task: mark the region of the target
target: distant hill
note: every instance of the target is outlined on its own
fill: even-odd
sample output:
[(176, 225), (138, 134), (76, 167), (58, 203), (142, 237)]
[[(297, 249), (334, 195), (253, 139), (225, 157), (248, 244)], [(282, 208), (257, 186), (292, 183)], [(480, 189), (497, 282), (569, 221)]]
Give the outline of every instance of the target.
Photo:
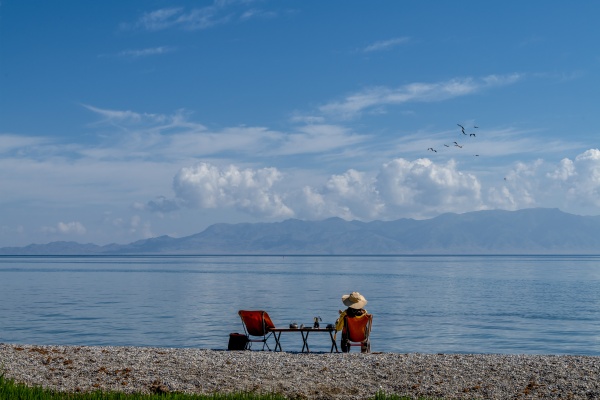
[(187, 237), (175, 238), (164, 236), (138, 241), (124, 245), (112, 244), (104, 246), (71, 242), (54, 242), (46, 244), (33, 244), (23, 247), (10, 247), (0, 248), (0, 255), (130, 255), (163, 254), (232, 255), (250, 254), (303, 255), (443, 254), (600, 254), (600, 216), (581, 216), (565, 213), (557, 209), (534, 208), (515, 211), (492, 210), (472, 212), (461, 214), (448, 213), (426, 220), (402, 219), (388, 222), (384, 221), (362, 222), (332, 218), (320, 221), (304, 221), (293, 219), (272, 223), (215, 224), (201, 232)]

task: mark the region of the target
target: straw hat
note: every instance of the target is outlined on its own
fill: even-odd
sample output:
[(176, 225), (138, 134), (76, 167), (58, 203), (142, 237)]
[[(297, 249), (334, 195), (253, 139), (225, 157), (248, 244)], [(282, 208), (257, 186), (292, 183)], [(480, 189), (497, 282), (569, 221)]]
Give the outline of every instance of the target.
[(364, 307), (367, 303), (367, 301), (364, 296), (363, 296), (358, 292), (352, 292), (351, 294), (342, 296), (342, 303), (348, 307), (355, 309), (360, 309)]

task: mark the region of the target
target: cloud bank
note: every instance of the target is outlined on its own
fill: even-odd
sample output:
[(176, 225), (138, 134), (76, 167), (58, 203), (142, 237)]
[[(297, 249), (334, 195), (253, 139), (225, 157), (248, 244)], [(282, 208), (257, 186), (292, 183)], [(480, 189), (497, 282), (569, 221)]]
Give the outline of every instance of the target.
[(207, 163), (201, 163), (181, 169), (174, 178), (173, 188), (176, 196), (171, 202), (183, 207), (200, 208), (234, 208), (258, 217), (275, 218), (294, 217), (304, 219), (317, 219), (335, 216), (347, 219), (369, 220), (378, 219), (388, 220), (406, 217), (427, 218), (446, 212), (458, 213), (476, 210), (499, 208), (512, 210), (529, 207), (556, 207), (557, 203), (568, 209), (573, 206), (593, 209), (600, 206), (600, 150), (591, 148), (572, 160), (565, 158), (555, 165), (539, 160), (529, 163), (516, 163), (503, 178), (496, 177), (497, 182), (485, 182), (472, 171), (463, 171), (454, 160), (439, 164), (427, 158), (412, 160), (397, 158), (385, 163), (376, 171), (361, 171), (350, 169), (341, 174), (332, 175), (319, 186), (302, 185), (300, 181), (294, 185), (289, 182), (284, 187), (278, 184), (291, 177), (274, 167), (256, 169), (248, 168), (241, 169), (233, 165), (223, 168)]

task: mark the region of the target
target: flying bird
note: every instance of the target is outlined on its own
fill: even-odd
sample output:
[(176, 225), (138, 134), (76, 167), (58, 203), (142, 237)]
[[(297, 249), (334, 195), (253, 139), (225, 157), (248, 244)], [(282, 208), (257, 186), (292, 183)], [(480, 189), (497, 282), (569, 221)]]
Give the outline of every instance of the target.
[(436, 152), (438, 151), (434, 149), (430, 147), (431, 148), (426, 149), (434, 152)]
[(458, 126), (460, 127), (463, 134), (466, 135), (464, 126), (461, 126), (463, 125), (457, 123)]
[(476, 134), (474, 133), (472, 133), (468, 136), (475, 137), (476, 137)]
[(443, 145), (446, 147), (451, 147), (449, 145), (445, 144)]
[(475, 129), (480, 128), (478, 126), (474, 126), (474, 128), (477, 128)]
[(456, 142), (454, 142), (455, 146), (460, 148), (464, 147), (460, 145)]

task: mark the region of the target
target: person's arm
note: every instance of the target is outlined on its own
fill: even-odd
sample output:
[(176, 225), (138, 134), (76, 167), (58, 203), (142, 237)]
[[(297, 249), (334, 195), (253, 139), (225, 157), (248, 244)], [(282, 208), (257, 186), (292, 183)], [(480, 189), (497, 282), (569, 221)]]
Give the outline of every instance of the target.
[(339, 331), (343, 329), (344, 325), (344, 318), (346, 315), (346, 311), (341, 311), (340, 309), (340, 313), (338, 318), (336, 321), (335, 325), (336, 331)]

